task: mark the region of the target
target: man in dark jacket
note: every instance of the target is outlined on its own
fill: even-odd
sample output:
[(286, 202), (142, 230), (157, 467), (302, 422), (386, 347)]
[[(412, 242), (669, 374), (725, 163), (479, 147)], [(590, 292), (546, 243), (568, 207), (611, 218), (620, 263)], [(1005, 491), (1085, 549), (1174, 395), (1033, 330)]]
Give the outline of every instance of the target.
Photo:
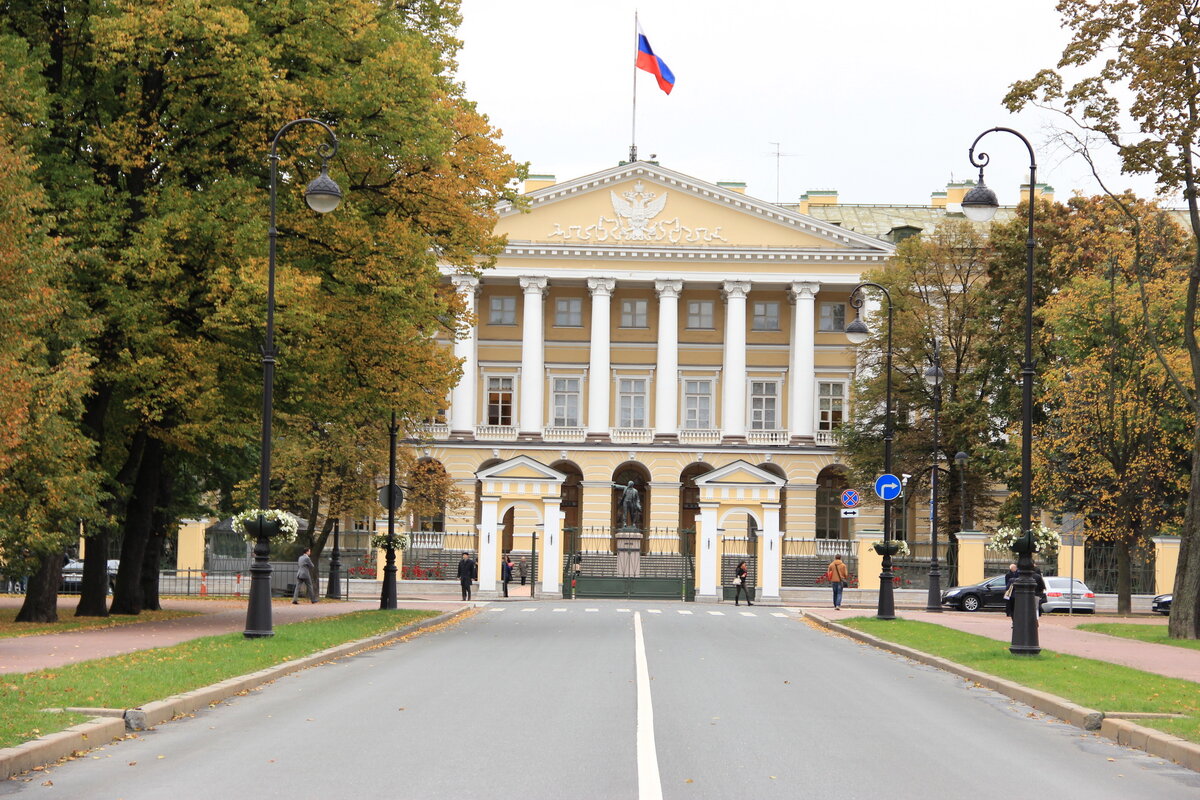
[(1014, 602), (1013, 597), (1012, 585), (1018, 577), (1017, 564), (1009, 564), (1009, 571), (1004, 575), (1005, 589), (1006, 589), (1004, 597), (1005, 603), (1005, 613), (1010, 619), (1013, 615)]
[(462, 556), (457, 568), (457, 574), (460, 581), (462, 592), (462, 598), (465, 602), (471, 599), (471, 594), (472, 582), (475, 577), (476, 564), (467, 552), (463, 552)]

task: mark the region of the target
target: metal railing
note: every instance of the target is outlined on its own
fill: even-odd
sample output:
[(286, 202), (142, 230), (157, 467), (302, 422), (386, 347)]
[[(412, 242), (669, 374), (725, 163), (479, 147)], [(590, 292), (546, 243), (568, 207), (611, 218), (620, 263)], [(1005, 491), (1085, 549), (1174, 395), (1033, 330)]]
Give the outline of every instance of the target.
[(810, 539), (791, 537), (784, 537), (783, 542), (783, 557), (812, 558), (831, 558), (836, 554), (840, 554), (845, 558), (856, 554), (856, 542), (852, 540), (832, 539)]

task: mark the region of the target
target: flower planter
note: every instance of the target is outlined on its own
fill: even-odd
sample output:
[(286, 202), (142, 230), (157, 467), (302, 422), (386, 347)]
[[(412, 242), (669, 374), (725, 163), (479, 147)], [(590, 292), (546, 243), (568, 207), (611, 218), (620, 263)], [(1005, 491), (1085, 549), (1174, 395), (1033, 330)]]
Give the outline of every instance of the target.
[(900, 551), (900, 544), (894, 540), (883, 543), (877, 543), (873, 545), (873, 547), (876, 553), (882, 556), (894, 556)]
[(272, 519), (259, 519), (256, 518), (244, 520), (242, 524), (247, 536), (255, 538), (262, 536), (270, 538), (280, 535), (280, 523)]

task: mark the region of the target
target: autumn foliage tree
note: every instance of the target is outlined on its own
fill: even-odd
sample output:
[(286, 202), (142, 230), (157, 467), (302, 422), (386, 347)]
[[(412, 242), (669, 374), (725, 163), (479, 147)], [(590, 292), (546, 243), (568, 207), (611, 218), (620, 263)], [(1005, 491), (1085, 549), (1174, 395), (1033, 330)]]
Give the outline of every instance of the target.
[(1057, 65), (1070, 79), (1053, 70), (1043, 70), (1031, 79), (1015, 82), (1004, 101), (1012, 111), (1032, 103), (1061, 110), (1081, 130), (1116, 150), (1126, 173), (1153, 175), (1164, 192), (1183, 192), (1191, 232), (1180, 324), (1186, 365), (1180, 370), (1160, 346), (1157, 354), (1161, 366), (1189, 413), (1191, 471), (1169, 627), (1171, 637), (1200, 638), (1200, 396), (1200, 343), (1196, 331), (1200, 288), (1200, 200), (1197, 182), (1197, 137), (1200, 131), (1200, 13), (1196, 4), (1162, 0), (1060, 0), (1058, 8), (1071, 37)]

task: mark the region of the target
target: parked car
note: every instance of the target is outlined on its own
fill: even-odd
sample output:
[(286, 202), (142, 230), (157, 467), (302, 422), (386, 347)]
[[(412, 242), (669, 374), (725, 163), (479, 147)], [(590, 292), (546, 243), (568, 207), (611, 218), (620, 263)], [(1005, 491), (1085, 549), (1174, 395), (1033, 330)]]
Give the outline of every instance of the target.
[(1042, 613), (1072, 610), (1076, 613), (1095, 613), (1095, 594), (1080, 580), (1064, 576), (1049, 576), (1044, 578), (1046, 586), (1046, 596), (1041, 606)]
[(1155, 596), (1153, 599), (1151, 608), (1152, 612), (1159, 613), (1166, 615), (1170, 613), (1173, 597), (1172, 593)]
[(1003, 608), (1005, 603), (1003, 595), (1005, 591), (1005, 575), (999, 575), (977, 584), (950, 588), (942, 593), (941, 603), (963, 611), (978, 611), (987, 608)]
[[(83, 560), (71, 558), (63, 567), (59, 593), (72, 594), (81, 594), (84, 564)], [(108, 582), (108, 590), (110, 595), (115, 585), (116, 577), (120, 562), (116, 559), (107, 560)]]

